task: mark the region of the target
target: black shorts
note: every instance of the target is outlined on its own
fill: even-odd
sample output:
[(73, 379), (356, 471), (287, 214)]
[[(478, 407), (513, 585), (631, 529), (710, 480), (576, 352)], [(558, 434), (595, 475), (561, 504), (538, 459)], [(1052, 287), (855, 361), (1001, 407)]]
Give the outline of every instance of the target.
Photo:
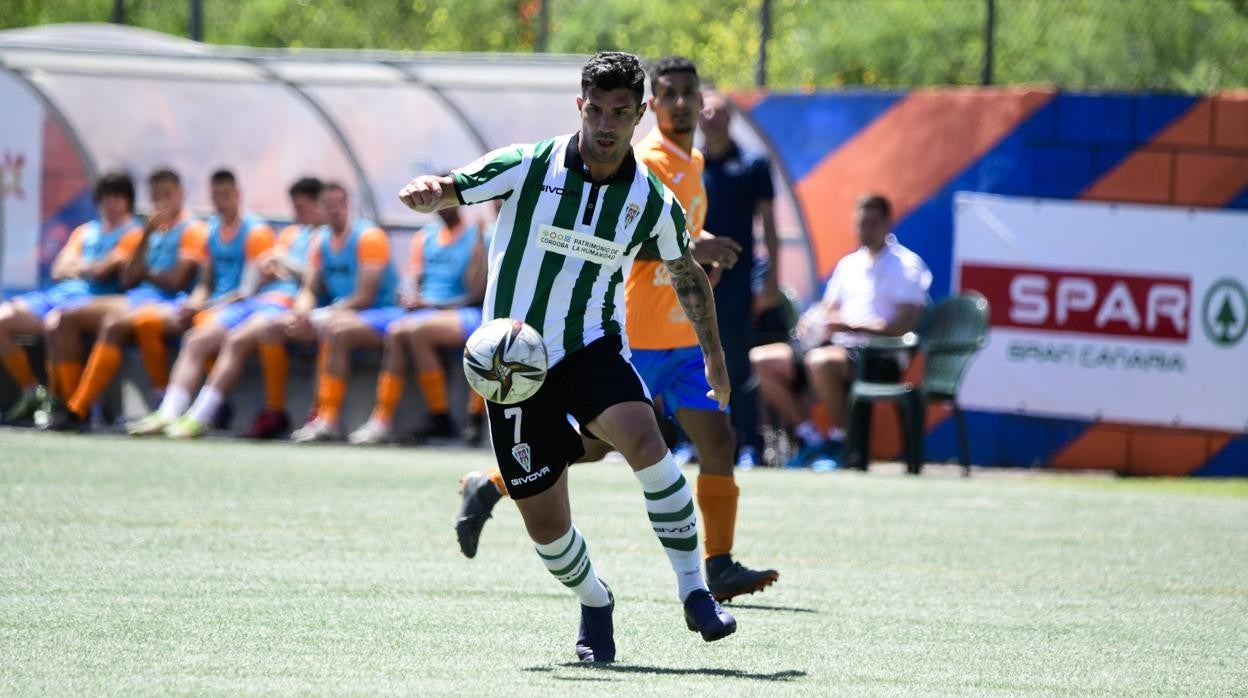
[(581, 436), (568, 420), (569, 414), (582, 428), (611, 406), (626, 402), (643, 402), (652, 404), (648, 391), (636, 371), (622, 353), (622, 341), (619, 335), (610, 335), (592, 342), (584, 348), (568, 355), (551, 369), (539, 391), (525, 401), (510, 405), (486, 402), (495, 457), (511, 498), (520, 499), (538, 494), (553, 486), (565, 469), (584, 454)]
[[(870, 381), (887, 382), (898, 382), (901, 378), (902, 372), (900, 363), (895, 353), (875, 351), (868, 354), (869, 358), (864, 371), (865, 378)], [(794, 390), (803, 391), (808, 387), (809, 381), (804, 362), (805, 351), (798, 342), (794, 341), (789, 343), (793, 350), (794, 362)], [(846, 347), (851, 366), (856, 366), (863, 358), (865, 352), (860, 347)], [(851, 370), (850, 381), (854, 379)]]

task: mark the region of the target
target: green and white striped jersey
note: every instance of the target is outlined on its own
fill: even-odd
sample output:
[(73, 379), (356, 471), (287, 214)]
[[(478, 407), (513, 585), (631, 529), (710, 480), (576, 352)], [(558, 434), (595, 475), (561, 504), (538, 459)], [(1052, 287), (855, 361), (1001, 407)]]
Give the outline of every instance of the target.
[(567, 355), (608, 334), (625, 335), (623, 283), (641, 245), (653, 241), (665, 260), (680, 258), (689, 244), (684, 212), (672, 193), (630, 153), (616, 173), (603, 182), (592, 182), (578, 149), (579, 133), (534, 143), (502, 147), (451, 174), (460, 203), (470, 204), (497, 199), (504, 200), (488, 255), (488, 281), (483, 311), (486, 320), (504, 317), (523, 320), (542, 333), (551, 366)]

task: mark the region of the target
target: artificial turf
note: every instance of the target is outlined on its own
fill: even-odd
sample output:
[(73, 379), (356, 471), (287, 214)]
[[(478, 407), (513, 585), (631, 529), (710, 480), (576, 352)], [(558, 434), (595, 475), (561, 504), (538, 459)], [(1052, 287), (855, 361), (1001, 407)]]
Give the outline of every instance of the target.
[(574, 663), (577, 601), (547, 574), (528, 544), (514, 507), (502, 501), (473, 561), (460, 556), (451, 527), (460, 472), (488, 464), (487, 451), (293, 446), (222, 441), (178, 443), (0, 430), (0, 690), (7, 694), (336, 693), (491, 695), (685, 695), (1242, 694), (1248, 691), (1248, 499), (1242, 482), (1145, 484), (1109, 478), (926, 475), (916, 478), (885, 472), (820, 474), (762, 469), (738, 474), (742, 493), (735, 552), (749, 566), (775, 566), (782, 574), (776, 587), (730, 604), (741, 630), (722, 642), (707, 644), (685, 629), (666, 558), (648, 526), (638, 486), (621, 462), (576, 467), (571, 476), (574, 518), (590, 543), (596, 566), (616, 592), (617, 664), (590, 668)]

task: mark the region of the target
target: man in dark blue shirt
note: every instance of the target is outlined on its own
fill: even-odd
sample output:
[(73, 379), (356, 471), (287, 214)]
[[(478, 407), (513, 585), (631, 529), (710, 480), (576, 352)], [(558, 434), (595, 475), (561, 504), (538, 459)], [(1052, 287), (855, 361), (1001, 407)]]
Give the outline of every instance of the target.
[[(719, 316), (720, 332), (732, 388), (731, 413), (739, 447), (738, 464), (752, 467), (757, 461), (762, 448), (758, 428), (757, 394), (749, 360), (754, 316), (780, 301), (778, 284), (778, 241), (773, 212), (774, 193), (769, 162), (764, 156), (743, 151), (730, 137), (731, 106), (723, 95), (709, 92), (705, 94), (701, 125), (705, 139), (703, 150), (705, 158), (704, 180), (708, 201), (705, 229), (717, 236), (731, 238), (741, 245), (742, 252), (735, 266), (724, 271), (714, 291), (717, 306), (726, 310)], [(755, 217), (761, 220), (767, 264), (761, 293), (755, 296), (751, 283), (755, 265)]]

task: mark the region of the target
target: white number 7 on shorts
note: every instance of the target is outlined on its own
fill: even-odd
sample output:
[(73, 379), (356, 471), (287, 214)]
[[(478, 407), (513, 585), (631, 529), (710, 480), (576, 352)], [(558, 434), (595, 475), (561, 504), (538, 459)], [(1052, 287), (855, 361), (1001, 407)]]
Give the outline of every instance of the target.
[(514, 443), (519, 444), (521, 440), (522, 408), (518, 407), (512, 407), (504, 410), (504, 415), (506, 419), (515, 418), (514, 435)]

